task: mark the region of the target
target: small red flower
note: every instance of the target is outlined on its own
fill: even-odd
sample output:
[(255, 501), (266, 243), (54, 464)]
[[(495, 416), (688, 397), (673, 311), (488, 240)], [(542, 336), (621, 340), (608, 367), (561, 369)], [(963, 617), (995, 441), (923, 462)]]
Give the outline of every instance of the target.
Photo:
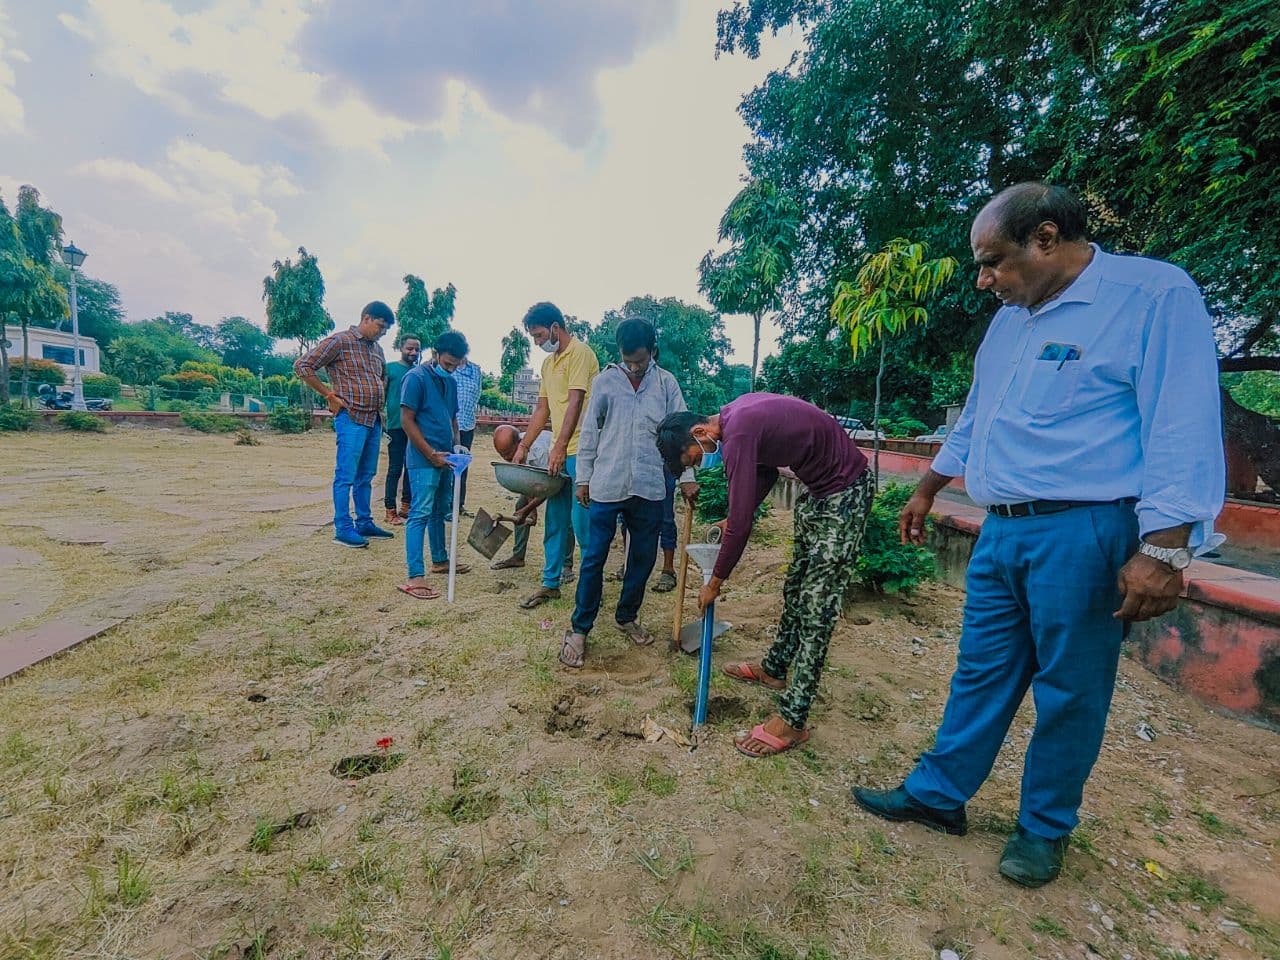
[(394, 743), (394, 738), (389, 736), (376, 740), (376, 747), (381, 751), (385, 753)]

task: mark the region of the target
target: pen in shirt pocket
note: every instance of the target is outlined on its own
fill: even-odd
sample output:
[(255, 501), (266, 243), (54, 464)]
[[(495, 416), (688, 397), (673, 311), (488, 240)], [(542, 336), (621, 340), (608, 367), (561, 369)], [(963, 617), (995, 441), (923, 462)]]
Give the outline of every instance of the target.
[(1076, 347), (1072, 346), (1067, 348), (1055, 370), (1061, 371), (1066, 362), (1080, 359), (1080, 350)]

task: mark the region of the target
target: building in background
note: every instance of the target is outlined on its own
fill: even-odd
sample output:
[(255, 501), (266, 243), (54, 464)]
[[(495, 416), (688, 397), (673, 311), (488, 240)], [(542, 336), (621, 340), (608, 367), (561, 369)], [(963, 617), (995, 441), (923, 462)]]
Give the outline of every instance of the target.
[(537, 403), (540, 387), (540, 378), (535, 376), (531, 368), (525, 367), (515, 374), (513, 382), (513, 400), (517, 403), (523, 404), (533, 407)]
[[(31, 358), (53, 361), (61, 366), (70, 385), (74, 370), (74, 337), (72, 333), (45, 328), (28, 326), (28, 353)], [(82, 334), (79, 338), (81, 358), (81, 375), (101, 372), (100, 349), (95, 340)], [(21, 358), (21, 338), (12, 336), (15, 326), (9, 326), (11, 340), (16, 346), (8, 352), (11, 358)]]

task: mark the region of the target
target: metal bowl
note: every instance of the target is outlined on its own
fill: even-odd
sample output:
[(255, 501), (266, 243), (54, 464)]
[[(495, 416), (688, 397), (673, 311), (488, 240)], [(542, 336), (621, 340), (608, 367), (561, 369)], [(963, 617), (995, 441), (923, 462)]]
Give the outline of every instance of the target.
[(517, 494), (537, 498), (550, 498), (559, 493), (568, 478), (563, 475), (552, 476), (546, 470), (524, 464), (516, 464), (499, 461), (493, 463), (497, 481), (504, 488)]

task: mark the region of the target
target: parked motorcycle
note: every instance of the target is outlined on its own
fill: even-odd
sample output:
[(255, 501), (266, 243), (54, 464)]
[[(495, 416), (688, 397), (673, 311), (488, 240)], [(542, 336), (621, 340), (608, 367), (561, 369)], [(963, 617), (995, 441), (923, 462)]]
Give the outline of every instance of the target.
[[(41, 407), (51, 410), (72, 410), (73, 392), (68, 390), (57, 391), (50, 384), (41, 384), (37, 391), (37, 401)], [(108, 398), (85, 398), (86, 408), (90, 411), (110, 411), (112, 407), (112, 400)]]

